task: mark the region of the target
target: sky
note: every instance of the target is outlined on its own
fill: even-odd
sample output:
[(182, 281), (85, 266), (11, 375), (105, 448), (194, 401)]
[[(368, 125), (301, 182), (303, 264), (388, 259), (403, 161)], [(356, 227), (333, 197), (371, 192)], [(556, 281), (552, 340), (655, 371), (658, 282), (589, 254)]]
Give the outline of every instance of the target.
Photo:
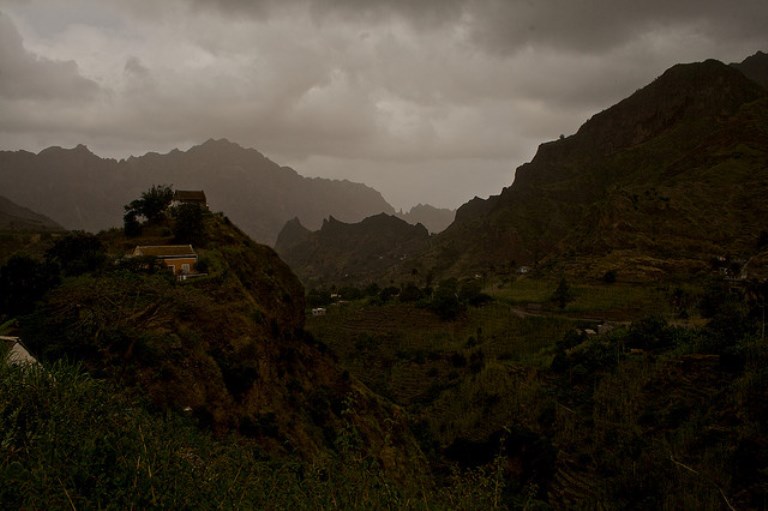
[(453, 209), (475, 196), (486, 197), (513, 183), (515, 168), (533, 157), (539, 144), (572, 133), (591, 116), (635, 92), (675, 64), (715, 58), (727, 63), (740, 61), (759, 50), (768, 51), (768, 1), (759, 0), (165, 0), (0, 0), (0, 149), (37, 151), (50, 146), (72, 147), (83, 143), (99, 156), (116, 158), (187, 148), (220, 137), (258, 150), (279, 164), (293, 167), (301, 174), (362, 182), (379, 190), (394, 207), (407, 209), (420, 202)]

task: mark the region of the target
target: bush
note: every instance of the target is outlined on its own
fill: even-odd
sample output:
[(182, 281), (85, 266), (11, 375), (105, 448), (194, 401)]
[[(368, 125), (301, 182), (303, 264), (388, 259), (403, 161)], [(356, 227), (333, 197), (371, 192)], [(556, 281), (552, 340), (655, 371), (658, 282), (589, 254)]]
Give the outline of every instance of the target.
[(410, 282), (401, 292), (399, 298), (400, 302), (414, 302), (422, 299), (423, 295), (422, 291), (414, 284)]
[(556, 289), (551, 296), (551, 300), (557, 304), (560, 309), (564, 309), (567, 305), (569, 303), (574, 300), (574, 296), (568, 283), (565, 277), (562, 277)]
[(75, 231), (57, 240), (54, 244), (46, 253), (46, 261), (58, 265), (66, 276), (76, 276), (88, 272), (94, 271), (103, 266), (106, 260), (106, 252), (98, 236), (80, 231)]
[(57, 285), (60, 279), (57, 266), (50, 263), (43, 263), (26, 256), (14, 255), (0, 269), (0, 314), (7, 314), (13, 316), (30, 312), (34, 307), (35, 302), (41, 298), (50, 289)]
[(197, 245), (204, 245), (206, 238), (204, 219), (204, 210), (198, 204), (183, 204), (174, 209), (174, 217), (173, 234), (174, 238), (177, 243), (187, 243)]

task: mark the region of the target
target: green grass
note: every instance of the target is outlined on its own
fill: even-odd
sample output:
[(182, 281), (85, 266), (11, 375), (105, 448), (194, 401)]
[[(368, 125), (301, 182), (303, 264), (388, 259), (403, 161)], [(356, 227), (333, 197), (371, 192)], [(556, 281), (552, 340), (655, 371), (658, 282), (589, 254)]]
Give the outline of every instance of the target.
[(411, 304), (390, 303), (383, 306), (370, 306), (359, 302), (330, 307), (326, 316), (308, 317), (306, 328), (317, 338), (332, 348), (338, 354), (340, 364), (376, 392), (405, 407), (415, 417), (422, 417), (428, 429), (428, 435), (444, 447), (460, 436), (482, 436), (499, 430), (521, 417), (520, 410), (538, 408), (545, 400), (544, 391), (534, 375), (550, 366), (555, 343), (580, 322), (565, 317), (521, 316), (509, 304), (495, 301), (478, 308), (470, 307), (456, 321), (442, 321), (434, 313)]
[(551, 279), (540, 279), (524, 277), (516, 280), (507, 286), (489, 290), (488, 292), (497, 299), (506, 301), (516, 305), (524, 305), (530, 303), (543, 303), (548, 302), (557, 285), (557, 280)]
[(553, 279), (542, 279), (523, 277), (504, 287), (486, 290), (496, 299), (518, 307), (534, 304), (541, 308), (541, 313), (552, 314), (564, 313), (581, 317), (600, 318), (620, 320), (629, 320), (653, 314), (667, 314), (671, 312), (665, 290), (650, 284), (572, 282), (570, 286), (574, 298), (562, 311), (550, 300), (559, 282)]

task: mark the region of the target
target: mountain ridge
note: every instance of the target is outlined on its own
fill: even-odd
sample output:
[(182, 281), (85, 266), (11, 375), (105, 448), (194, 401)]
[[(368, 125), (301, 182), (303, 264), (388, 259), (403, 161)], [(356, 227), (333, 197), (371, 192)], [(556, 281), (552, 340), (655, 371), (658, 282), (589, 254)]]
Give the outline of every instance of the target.
[(410, 257), (422, 250), (429, 241), (430, 235), (426, 227), (421, 224), (412, 225), (397, 216), (382, 213), (364, 219), (357, 223), (347, 223), (339, 221), (332, 216), (325, 220), (321, 228), (313, 232), (303, 227), (297, 219), (288, 222), (280, 233), (275, 249), (305, 284), (373, 281), (374, 277), (401, 265)]
[(379, 192), (363, 184), (322, 178), (306, 178), (291, 168), (278, 165), (256, 150), (242, 147), (225, 139), (209, 140), (186, 151), (176, 149), (164, 154), (152, 152), (119, 160), (99, 157), (82, 144), (68, 150), (53, 145), (35, 154), (27, 151), (0, 151), (0, 186), (9, 197), (55, 219), (69, 229), (94, 231), (122, 225), (119, 208), (152, 184), (171, 184), (178, 189), (204, 189), (214, 209), (225, 210), (250, 235), (262, 242), (273, 244), (279, 231), (288, 219), (297, 216), (312, 227), (319, 227), (323, 218), (333, 215), (348, 221), (355, 221), (380, 212), (394, 213), (394, 208), (386, 202)]
[[(435, 239), (425, 262), (458, 274), (518, 263), (535, 265), (567, 253), (595, 253), (594, 242), (606, 256), (613, 250), (635, 251), (633, 257), (652, 255), (663, 258), (676, 250), (666, 242), (677, 236), (685, 243), (711, 239), (709, 247), (698, 247), (700, 254), (680, 254), (702, 260), (708, 250), (744, 249), (748, 244), (749, 230), (757, 227), (754, 220), (746, 221), (749, 229), (731, 220), (726, 228), (739, 231), (738, 244), (697, 226), (709, 216), (727, 217), (727, 209), (715, 202), (722, 191), (717, 185), (727, 185), (728, 193), (748, 193), (750, 205), (759, 192), (768, 193), (763, 183), (748, 171), (764, 173), (765, 144), (760, 119), (765, 119), (766, 90), (737, 70), (712, 59), (701, 63), (675, 65), (639, 91), (586, 121), (573, 136), (541, 144), (532, 161), (519, 167), (513, 184), (487, 200), (477, 198), (458, 209), (455, 222)], [(638, 203), (645, 196), (657, 198), (654, 208), (670, 207), (677, 215), (667, 214), (664, 225), (653, 221), (651, 205)], [(722, 184), (706, 172), (722, 164), (749, 181), (742, 183), (722, 173)], [(699, 191), (698, 199), (712, 210), (707, 214), (687, 203), (686, 192)], [(611, 231), (596, 231), (595, 215), (612, 215)], [(766, 218), (764, 208), (756, 204), (757, 218)], [(458, 260), (452, 262), (445, 254), (459, 253)], [(731, 202), (730, 211), (743, 207)], [(649, 239), (655, 228), (657, 240)], [(748, 148), (737, 149), (744, 142)]]

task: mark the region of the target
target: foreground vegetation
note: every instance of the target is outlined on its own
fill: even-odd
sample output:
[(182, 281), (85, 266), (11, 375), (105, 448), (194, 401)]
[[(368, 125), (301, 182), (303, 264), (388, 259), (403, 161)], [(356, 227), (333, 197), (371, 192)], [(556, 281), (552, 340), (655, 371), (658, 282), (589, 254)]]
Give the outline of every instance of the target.
[[(125, 396), (104, 382), (93, 379), (78, 366), (60, 362), (48, 367), (0, 365), (0, 427), (2, 434), (0, 505), (3, 509), (295, 509), (307, 510), (338, 509), (382, 510), (387, 509), (499, 509), (504, 505), (524, 506), (531, 499), (505, 499), (499, 471), (481, 470), (452, 474), (441, 489), (428, 481), (391, 479), (367, 453), (351, 420), (338, 439), (338, 454), (311, 463), (291, 459), (268, 459), (255, 442), (237, 436), (215, 438), (199, 429), (190, 418), (170, 413), (151, 413), (142, 402)], [(350, 406), (345, 413), (351, 415), (357, 413)]]
[[(396, 298), (384, 303), (377, 297), (329, 306), (326, 315), (309, 318), (307, 328), (339, 354), (340, 363), (375, 390), (405, 407), (436, 474), (452, 463), (465, 467), (490, 467), (502, 455), (505, 488), (518, 496), (528, 492), (555, 509), (765, 509), (768, 505), (768, 370), (768, 343), (765, 338), (765, 283), (743, 281), (737, 284), (717, 278), (692, 283), (646, 286), (573, 283), (574, 299), (561, 309), (555, 300), (558, 280), (521, 280), (522, 286), (489, 291), (497, 300), (466, 307), (455, 319), (445, 320), (425, 302), (403, 303)], [(635, 321), (607, 322), (589, 318), (625, 315)], [(642, 316), (642, 304), (652, 301), (651, 315)]]

